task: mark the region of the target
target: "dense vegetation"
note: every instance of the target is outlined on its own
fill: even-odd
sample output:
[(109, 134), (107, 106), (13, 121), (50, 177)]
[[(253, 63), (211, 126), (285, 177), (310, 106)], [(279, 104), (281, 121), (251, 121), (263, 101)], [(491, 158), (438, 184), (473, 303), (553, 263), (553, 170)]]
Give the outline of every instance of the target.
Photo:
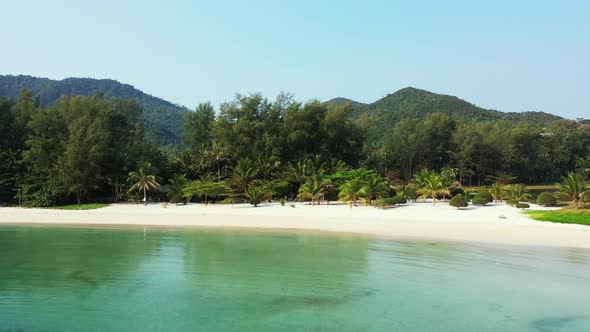
[(146, 131), (157, 143), (177, 145), (182, 141), (182, 131), (183, 115), (189, 110), (162, 99), (149, 95), (127, 84), (123, 84), (110, 79), (68, 78), (60, 81), (21, 75), (17, 76), (7, 75), (0, 75), (0, 97), (16, 98), (23, 89), (31, 90), (37, 104), (47, 107), (53, 105), (63, 96), (70, 96), (75, 95), (90, 96), (100, 92), (107, 97), (115, 97), (123, 99), (134, 99), (143, 112), (141, 118), (145, 126)]
[(527, 121), (513, 121), (505, 118), (485, 117), (475, 109), (463, 118), (442, 104), (433, 103), (441, 112), (410, 112), (388, 126), (375, 123), (370, 112), (356, 114), (361, 104), (344, 103), (298, 102), (283, 93), (273, 102), (258, 94), (236, 96), (234, 100), (222, 104), (217, 111), (210, 103), (200, 104), (195, 111), (185, 113), (183, 148), (173, 152), (155, 143), (145, 131), (141, 107), (132, 100), (109, 97), (103, 93), (86, 96), (64, 96), (51, 106), (44, 106), (31, 91), (23, 90), (18, 98), (0, 99), (0, 202), (36, 206), (95, 201), (115, 201), (121, 199), (156, 199), (182, 203), (190, 200), (235, 202), (248, 201), (255, 205), (266, 200), (300, 199), (315, 204), (332, 200), (347, 201), (353, 207), (360, 201), (371, 206), (376, 199), (378, 206), (388, 207), (421, 197), (432, 199), (432, 203), (458, 194), (462, 185), (492, 185), (488, 190), (473, 197), (466, 195), (463, 201), (481, 205), (508, 198), (520, 202), (531, 198), (523, 186), (506, 184), (513, 182), (540, 182), (557, 181), (570, 172), (569, 198), (576, 204), (587, 199), (585, 183), (590, 169), (590, 127), (577, 121), (544, 119)]

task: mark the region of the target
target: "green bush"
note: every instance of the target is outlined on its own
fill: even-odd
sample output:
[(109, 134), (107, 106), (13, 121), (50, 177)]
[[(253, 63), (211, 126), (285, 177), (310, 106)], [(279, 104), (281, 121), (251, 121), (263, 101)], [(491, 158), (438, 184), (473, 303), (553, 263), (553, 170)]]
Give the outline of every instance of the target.
[(516, 204), (515, 207), (519, 209), (523, 209), (523, 210), (530, 207), (530, 205), (525, 203), (518, 203), (520, 204)]
[(399, 196), (396, 196), (392, 197), (393, 202), (395, 202), (397, 204), (403, 204), (407, 203), (407, 198), (403, 196), (397, 195)]
[(464, 195), (456, 195), (450, 200), (449, 205), (455, 207), (457, 207), (460, 211), (461, 207), (466, 207), (468, 206), (468, 202), (465, 200)]
[(405, 197), (401, 196), (396, 196), (392, 197), (384, 198), (379, 199), (374, 202), (374, 206), (380, 208), (389, 208), (399, 204), (404, 204), (408, 201)]
[(511, 206), (515, 206), (520, 203), (519, 202), (518, 200), (517, 200), (509, 200), (508, 199), (507, 204)]
[(554, 206), (557, 204), (557, 200), (555, 196), (551, 193), (549, 192), (541, 192), (537, 198), (536, 203), (542, 206)]
[(235, 204), (244, 203), (245, 201), (244, 199), (236, 197), (228, 197), (220, 202), (220, 204)]
[(465, 193), (465, 192), (462, 188), (458, 187), (453, 187), (450, 191), (451, 196), (453, 197), (459, 195), (464, 195)]
[(475, 205), (480, 206), (485, 206), (490, 201), (486, 198), (488, 197), (479, 196), (481, 195), (479, 194), (472, 199), (472, 203)]
[(281, 205), (281, 206), (285, 206), (286, 201), (285, 198), (281, 198), (278, 200)]
[(493, 195), (488, 191), (482, 190), (484, 191), (480, 191), (476, 196), (476, 197), (478, 196), (486, 199), (488, 201), (485, 203), (489, 203), (493, 202)]

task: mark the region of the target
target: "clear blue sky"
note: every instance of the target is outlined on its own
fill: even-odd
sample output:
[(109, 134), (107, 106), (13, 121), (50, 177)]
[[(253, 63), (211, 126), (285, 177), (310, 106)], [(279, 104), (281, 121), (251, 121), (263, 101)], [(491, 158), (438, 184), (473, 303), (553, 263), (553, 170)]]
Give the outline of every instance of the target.
[(550, 112), (571, 118), (590, 116), (590, 0), (546, 1), (542, 0), (448, 1), (430, 0), (408, 1), (322, 1), (318, 0), (276, 1), (114, 1), (54, 1), (0, 0), (2, 15), (0, 22), (0, 74), (27, 74), (58, 79), (69, 77), (112, 78), (133, 85), (146, 92), (192, 108), (199, 102), (211, 101), (215, 104), (231, 99), (235, 93), (260, 92), (272, 98), (281, 91), (292, 92), (299, 101), (317, 98), (322, 100), (342, 96), (364, 102), (373, 101), (406, 86), (411, 86), (458, 96), (480, 106), (506, 111), (536, 110)]

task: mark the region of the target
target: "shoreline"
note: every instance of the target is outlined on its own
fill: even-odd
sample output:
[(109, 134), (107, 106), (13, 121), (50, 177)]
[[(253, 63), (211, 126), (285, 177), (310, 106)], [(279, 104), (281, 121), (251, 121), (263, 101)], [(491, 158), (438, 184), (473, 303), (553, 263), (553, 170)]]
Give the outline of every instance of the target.
[[(96, 227), (129, 228), (148, 227), (259, 231), (284, 232), (314, 232), (370, 236), (398, 240), (531, 246), (579, 248), (590, 249), (590, 226), (557, 224), (532, 220), (513, 207), (501, 203), (483, 207), (470, 207), (460, 211), (440, 201), (435, 208), (429, 203), (412, 203), (385, 210), (361, 206), (351, 209), (341, 203), (317, 206), (295, 203), (295, 207), (281, 206), (277, 203), (263, 204), (256, 208), (248, 204), (223, 205), (213, 204), (206, 206), (201, 204), (169, 205), (154, 203), (147, 206), (136, 204), (120, 203), (96, 210), (64, 210), (0, 207), (0, 226)], [(532, 204), (531, 210), (548, 210)]]

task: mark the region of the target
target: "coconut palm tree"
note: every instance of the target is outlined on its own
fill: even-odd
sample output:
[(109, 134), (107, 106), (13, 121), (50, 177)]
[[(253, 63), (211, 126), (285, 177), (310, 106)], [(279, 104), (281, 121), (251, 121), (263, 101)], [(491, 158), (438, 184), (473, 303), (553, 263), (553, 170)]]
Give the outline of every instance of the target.
[(262, 201), (266, 196), (266, 195), (263, 190), (259, 187), (255, 185), (252, 185), (247, 188), (245, 195), (250, 201), (250, 204), (254, 205), (254, 207), (257, 207)]
[(187, 184), (187, 179), (185, 174), (174, 174), (172, 178), (168, 182), (170, 183), (166, 187), (167, 191), (167, 195), (172, 203), (178, 203), (183, 202), (183, 190)]
[(356, 202), (363, 194), (363, 190), (364, 182), (359, 178), (353, 178), (345, 182), (344, 182), (340, 188), (339, 197), (340, 200), (343, 201), (351, 202), (352, 206), (356, 206)]
[(372, 205), (372, 200), (385, 193), (389, 190), (389, 186), (387, 181), (384, 178), (377, 174), (368, 177), (364, 183), (363, 187), (361, 188), (361, 192), (362, 196), (368, 203), (368, 205)]
[(421, 178), (420, 186), (418, 192), (424, 197), (431, 197), (433, 201), (433, 206), (435, 206), (436, 201), (436, 197), (440, 194), (447, 195), (451, 195), (447, 187), (443, 181), (442, 177), (434, 172), (430, 172), (428, 175)]
[(416, 191), (416, 190), (413, 186), (409, 184), (404, 184), (402, 183), (394, 187), (397, 194), (397, 196), (405, 197), (408, 201), (409, 200), (415, 201), (417, 196)]
[(252, 185), (255, 179), (257, 171), (254, 164), (251, 160), (246, 158), (247, 159), (240, 159), (233, 170), (233, 174), (231, 180), (232, 184), (237, 187), (240, 192), (247, 195), (248, 187)]
[(266, 180), (271, 179), (275, 173), (279, 170), (281, 163), (280, 159), (277, 156), (271, 155), (260, 156), (256, 161), (256, 167), (259, 171), (259, 177)]
[(579, 173), (569, 172), (567, 176), (563, 178), (563, 181), (560, 185), (560, 194), (567, 196), (572, 202), (574, 210), (577, 210), (579, 207), (579, 203), (587, 196), (585, 195), (590, 195), (590, 186), (583, 175)]
[(143, 191), (144, 199), (143, 197), (143, 202), (147, 204), (147, 192), (151, 190), (155, 190), (160, 188), (160, 184), (156, 180), (154, 175), (150, 175), (151, 169), (152, 167), (150, 163), (144, 163), (139, 167), (138, 171), (133, 171), (128, 174), (128, 181), (134, 184), (129, 188), (128, 192), (137, 191)]
[(310, 162), (307, 160), (299, 160), (296, 162), (292, 162), (288, 164), (287, 169), (287, 175), (290, 181), (299, 183), (300, 188), (303, 185), (310, 174), (309, 166)]
[(310, 200), (313, 206), (315, 201), (319, 205), (325, 194), (327, 190), (327, 187), (330, 183), (329, 179), (320, 174), (312, 176), (302, 185), (299, 190), (298, 197), (303, 200)]
[(494, 202), (501, 202), (503, 199), (505, 192), (504, 184), (503, 186), (500, 182), (496, 182), (494, 183), (493, 183), (489, 190), (489, 191), (492, 195), (494, 200)]
[(528, 193), (528, 189), (522, 184), (513, 184), (506, 186), (506, 193), (510, 199), (518, 201), (525, 201), (529, 199), (530, 199), (531, 195)]

